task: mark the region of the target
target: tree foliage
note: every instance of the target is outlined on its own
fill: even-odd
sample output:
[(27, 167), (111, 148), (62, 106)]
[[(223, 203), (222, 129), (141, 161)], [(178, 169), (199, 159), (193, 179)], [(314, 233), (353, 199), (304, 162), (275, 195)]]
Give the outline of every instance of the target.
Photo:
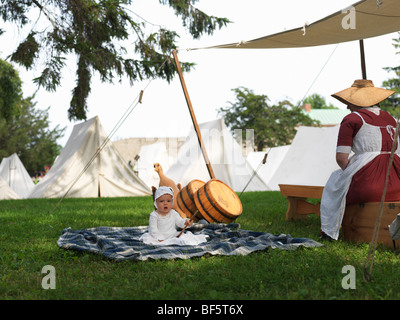
[[(164, 63), (176, 45), (178, 34), (174, 31), (160, 27), (155, 33), (146, 29), (147, 22), (130, 10), (133, 6), (131, 0), (34, 0), (30, 1), (18, 0), (1, 0), (0, 15), (4, 21), (21, 26), (29, 26), (31, 31), (11, 55), (11, 60), (30, 69), (42, 59), (43, 66), (40, 76), (34, 79), (38, 86), (53, 92), (61, 83), (61, 74), (66, 62), (67, 55), (72, 54), (77, 57), (76, 78), (76, 86), (73, 90), (69, 111), (69, 118), (76, 120), (86, 119), (87, 103), (92, 75), (98, 71), (103, 82), (113, 82), (115, 77), (127, 76), (131, 82), (157, 76), (170, 82), (176, 73), (176, 67), (171, 63)], [(193, 6), (199, 0), (159, 0), (160, 4), (170, 6), (177, 16), (181, 17), (183, 25), (195, 39), (204, 34), (210, 34), (229, 23), (229, 19), (209, 16)], [(188, 71), (193, 67), (193, 63), (182, 63), (182, 71)], [(133, 42), (133, 49), (127, 49), (126, 44)], [(42, 17), (46, 18), (46, 23), (38, 23)]]
[(48, 110), (42, 110), (36, 109), (33, 100), (33, 96), (19, 101), (20, 114), (7, 122), (5, 119), (0, 119), (0, 158), (7, 157), (14, 153), (18, 155), (28, 172), (33, 175), (43, 170), (44, 166), (51, 166), (62, 148), (57, 143), (57, 139), (63, 136), (65, 128), (61, 130), (58, 125), (53, 130), (49, 130)]
[(13, 117), (19, 114), (19, 103), (22, 96), (22, 92), (21, 89), (22, 83), (18, 74), (11, 64), (3, 60), (0, 60), (0, 119), (2, 118), (9, 122)]
[[(400, 66), (395, 67), (388, 67), (384, 68), (386, 71), (395, 73), (395, 78), (388, 79), (382, 83), (382, 87), (391, 90), (395, 91), (395, 93), (384, 101), (380, 103), (381, 108), (387, 111), (396, 117), (399, 115), (400, 109)], [(398, 38), (393, 39), (394, 43), (393, 44), (396, 50), (400, 48), (400, 33), (398, 33)], [(400, 54), (400, 51), (397, 51), (396, 54)]]
[(224, 116), (225, 123), (233, 132), (237, 129), (242, 129), (243, 136), (245, 133), (245, 129), (254, 129), (254, 141), (257, 151), (261, 151), (268, 147), (275, 147), (290, 144), (296, 133), (297, 126), (302, 125), (310, 126), (313, 125), (318, 125), (318, 121), (313, 120), (300, 109), (302, 108), (294, 106), (289, 102), (285, 100), (280, 102), (276, 105), (268, 105), (269, 98), (265, 95), (255, 95), (252, 90), (242, 87), (233, 89), (236, 95), (236, 102), (229, 102), (230, 107), (225, 108), (221, 108), (217, 111)]

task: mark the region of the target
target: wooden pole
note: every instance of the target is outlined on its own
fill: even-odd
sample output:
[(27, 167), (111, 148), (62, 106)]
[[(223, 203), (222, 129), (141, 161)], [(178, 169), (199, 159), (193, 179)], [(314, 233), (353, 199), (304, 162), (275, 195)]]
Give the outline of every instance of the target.
[(195, 129), (200, 147), (209, 173), (211, 179), (215, 179), (215, 176), (210, 162), (207, 153), (202, 139), (200, 130), (195, 116), (190, 98), (187, 89), (183, 76), (183, 75), (176, 51), (177, 50), (173, 50), (173, 54), (174, 58), (177, 68), (182, 87), (186, 100), (189, 110), (192, 121)]
[(367, 79), (366, 70), (365, 57), (364, 46), (363, 39), (361, 39), (360, 41), (359, 39), (360, 49), (361, 61), (362, 77), (363, 79)]
[[(195, 217), (199, 212), (197, 209), (193, 216), (189, 219), (190, 222), (193, 221), (193, 220)], [(177, 237), (178, 238), (180, 237), (188, 226), (187, 224), (181, 231)]]

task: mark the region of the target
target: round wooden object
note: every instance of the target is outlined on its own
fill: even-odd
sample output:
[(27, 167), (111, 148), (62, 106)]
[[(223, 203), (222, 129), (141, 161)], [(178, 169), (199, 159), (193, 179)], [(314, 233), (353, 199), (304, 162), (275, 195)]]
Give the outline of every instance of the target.
[(242, 205), (239, 198), (231, 188), (221, 181), (216, 179), (212, 179), (199, 189), (194, 199), (197, 208), (205, 219), (210, 223), (214, 222), (229, 223), (236, 219), (242, 212)]
[[(200, 180), (192, 180), (187, 186), (181, 189), (177, 197), (177, 203), (180, 209), (190, 218), (196, 213), (197, 209), (194, 199), (195, 196), (199, 188), (200, 188), (205, 185), (205, 182)], [(194, 219), (192, 219), (196, 222), (202, 218), (201, 214), (198, 213)]]

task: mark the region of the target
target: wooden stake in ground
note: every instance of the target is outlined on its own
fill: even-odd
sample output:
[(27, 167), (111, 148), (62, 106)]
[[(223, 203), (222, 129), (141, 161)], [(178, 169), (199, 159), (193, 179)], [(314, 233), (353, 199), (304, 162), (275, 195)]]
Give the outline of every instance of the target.
[(396, 120), (396, 127), (390, 156), (388, 169), (386, 175), (384, 189), (382, 195), (379, 209), (374, 229), (371, 241), (369, 247), (368, 255), (364, 267), (364, 273), (363, 277), (364, 281), (368, 281), (368, 282), (372, 281), (372, 271), (375, 253), (378, 237), (379, 235), (380, 223), (383, 210), (383, 206), (385, 201), (386, 191), (390, 175), (390, 171), (392, 166), (393, 161), (395, 152), (396, 152), (398, 139), (399, 135), (400, 123), (399, 121), (400, 117), (400, 111)]
[(175, 62), (178, 72), (181, 83), (189, 110), (192, 121), (196, 132), (202, 153), (211, 179), (215, 179), (215, 176), (210, 162), (207, 153), (202, 139), (200, 130), (194, 113), (192, 105), (185, 82), (181, 68), (180, 63), (177, 56), (176, 50), (173, 50), (173, 54)]

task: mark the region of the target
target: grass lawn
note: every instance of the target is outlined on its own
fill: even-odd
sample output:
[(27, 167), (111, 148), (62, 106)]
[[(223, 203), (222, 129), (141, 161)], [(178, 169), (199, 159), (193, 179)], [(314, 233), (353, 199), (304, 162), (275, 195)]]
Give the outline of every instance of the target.
[[(109, 300), (120, 299), (138, 299), (161, 300), (167, 299), (188, 300), (206, 300), (305, 299), (400, 299), (399, 274), (399, 258), (396, 252), (380, 247), (376, 251), (373, 272), (373, 282), (363, 282), (363, 269), (369, 246), (368, 244), (352, 244), (341, 241), (323, 242), (324, 246), (319, 248), (301, 248), (295, 251), (282, 251), (278, 249), (270, 249), (245, 256), (209, 256), (186, 260), (150, 260), (142, 262), (114, 262), (97, 255), (64, 250), (58, 247), (56, 242), (63, 228), (81, 229), (102, 226), (117, 226), (122, 227), (147, 225), (149, 214), (152, 210), (152, 201), (150, 197), (132, 198), (65, 199), (53, 214), (49, 213), (57, 203), (58, 199), (0, 200), (0, 300), (93, 299)], [(319, 218), (313, 215), (302, 221), (285, 222), (286, 199), (278, 192), (246, 192), (241, 197), (244, 213), (236, 220), (243, 229), (267, 232), (275, 234), (288, 233), (295, 237), (305, 237), (319, 240)], [(52, 265), (56, 271), (56, 289), (42, 289), (42, 280), (45, 275), (40, 272), (45, 265)], [(346, 265), (354, 266), (356, 273), (356, 288), (345, 290), (342, 286), (343, 273), (342, 268)]]

